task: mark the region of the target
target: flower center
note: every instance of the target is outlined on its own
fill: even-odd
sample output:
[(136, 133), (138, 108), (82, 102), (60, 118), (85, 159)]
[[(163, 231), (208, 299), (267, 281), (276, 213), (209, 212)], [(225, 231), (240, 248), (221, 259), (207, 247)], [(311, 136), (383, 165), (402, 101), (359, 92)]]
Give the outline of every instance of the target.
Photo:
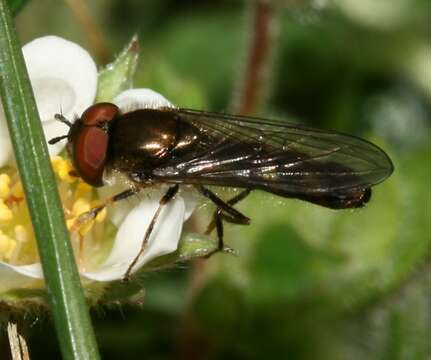
[[(93, 188), (77, 177), (73, 176), (71, 163), (60, 156), (55, 156), (50, 159), (58, 181), (58, 187), (64, 210), (67, 225), (71, 233), (71, 239), (78, 265), (81, 271), (91, 270), (99, 264), (107, 252), (106, 248), (108, 242), (104, 240), (113, 236), (107, 236), (107, 232), (112, 231), (109, 226), (110, 222), (105, 221), (107, 213), (106, 209), (100, 212), (95, 219), (81, 224), (77, 221), (80, 215), (88, 211), (98, 203), (97, 195)], [(16, 169), (10, 167), (3, 168), (0, 174), (0, 260), (16, 265), (22, 265), (34, 263), (39, 261), (36, 243), (21, 183)]]

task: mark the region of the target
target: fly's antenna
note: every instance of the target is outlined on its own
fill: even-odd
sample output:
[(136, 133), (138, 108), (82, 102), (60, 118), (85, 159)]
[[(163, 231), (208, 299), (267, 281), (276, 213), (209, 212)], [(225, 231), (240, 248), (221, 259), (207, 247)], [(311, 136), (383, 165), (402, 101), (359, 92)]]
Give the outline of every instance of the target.
[(68, 138), (68, 135), (64, 135), (62, 136), (56, 137), (49, 140), (48, 142), (51, 146), (52, 145), (64, 139)]
[[(70, 128), (72, 127), (72, 123), (66, 118), (65, 118), (63, 114), (61, 104), (60, 107), (60, 112), (59, 114), (55, 114), (54, 117), (57, 120), (63, 123), (69, 127)], [(55, 144), (60, 141), (64, 139), (68, 138), (68, 135), (65, 135), (61, 136), (55, 137), (49, 140), (48, 143), (51, 145)]]
[(55, 114), (54, 118), (59, 121), (63, 123), (69, 127), (72, 127), (72, 123), (67, 119), (63, 116), (63, 114), (59, 113), (61, 114)]

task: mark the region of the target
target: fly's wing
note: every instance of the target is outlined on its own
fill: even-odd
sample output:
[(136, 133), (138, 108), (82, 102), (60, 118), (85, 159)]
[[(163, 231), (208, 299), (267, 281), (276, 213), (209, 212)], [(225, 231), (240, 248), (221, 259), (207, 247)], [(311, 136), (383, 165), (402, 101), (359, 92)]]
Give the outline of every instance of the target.
[(322, 196), (326, 194), (343, 193), (366, 189), (382, 181), (390, 175), (394, 168), (387, 155), (379, 148), (366, 140), (336, 132), (314, 129), (278, 121), (181, 109), (175, 110), (178, 120), (183, 121), (198, 129), (200, 140), (189, 153), (169, 161), (165, 167), (157, 170), (159, 175), (167, 180), (180, 182), (255, 188), (261, 189), (285, 196), (299, 197), (304, 196)]

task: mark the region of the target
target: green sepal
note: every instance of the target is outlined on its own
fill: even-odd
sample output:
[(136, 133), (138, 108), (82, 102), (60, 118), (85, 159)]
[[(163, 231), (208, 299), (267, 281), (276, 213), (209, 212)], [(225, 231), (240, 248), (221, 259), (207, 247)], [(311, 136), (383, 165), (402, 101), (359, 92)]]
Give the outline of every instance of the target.
[(98, 88), (96, 96), (96, 102), (107, 102), (112, 101), (113, 98), (121, 92), (132, 87), (134, 77), (139, 55), (139, 43), (137, 35), (134, 35), (129, 43), (120, 54), (115, 61), (109, 64), (99, 72), (98, 83)]
[(131, 281), (125, 282), (120, 281), (112, 282), (106, 289), (104, 296), (97, 303), (108, 306), (122, 305), (126, 304), (139, 306), (143, 304), (145, 294), (143, 285), (145, 281), (144, 276), (150, 272), (171, 268), (177, 266), (181, 263), (213, 254), (217, 249), (218, 245), (218, 241), (215, 237), (211, 237), (206, 235), (194, 233), (185, 233), (181, 238), (177, 250), (173, 253), (159, 257), (151, 261), (142, 268), (137, 274), (132, 277)]
[(203, 234), (191, 233), (187, 233), (182, 236), (179, 243), (177, 251), (167, 255), (159, 257), (151, 261), (142, 268), (142, 272), (155, 271), (164, 268), (173, 266), (179, 263), (211, 255), (217, 250), (218, 241), (215, 237), (211, 237)]

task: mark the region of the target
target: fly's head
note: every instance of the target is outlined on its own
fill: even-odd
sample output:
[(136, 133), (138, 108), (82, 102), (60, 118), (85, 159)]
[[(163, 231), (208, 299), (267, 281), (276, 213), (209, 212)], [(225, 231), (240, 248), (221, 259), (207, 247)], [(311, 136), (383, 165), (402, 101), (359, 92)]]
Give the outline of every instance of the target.
[(72, 124), (61, 115), (56, 115), (56, 118), (68, 125), (70, 129), (67, 135), (49, 140), (49, 144), (53, 144), (63, 139), (67, 138), (68, 141), (67, 148), (68, 153), (79, 176), (87, 183), (95, 187), (103, 186), (103, 175), (107, 158), (108, 145), (109, 139), (109, 125), (119, 114), (119, 108), (115, 105), (111, 103), (97, 103), (86, 109), (80, 118), (79, 118)]

